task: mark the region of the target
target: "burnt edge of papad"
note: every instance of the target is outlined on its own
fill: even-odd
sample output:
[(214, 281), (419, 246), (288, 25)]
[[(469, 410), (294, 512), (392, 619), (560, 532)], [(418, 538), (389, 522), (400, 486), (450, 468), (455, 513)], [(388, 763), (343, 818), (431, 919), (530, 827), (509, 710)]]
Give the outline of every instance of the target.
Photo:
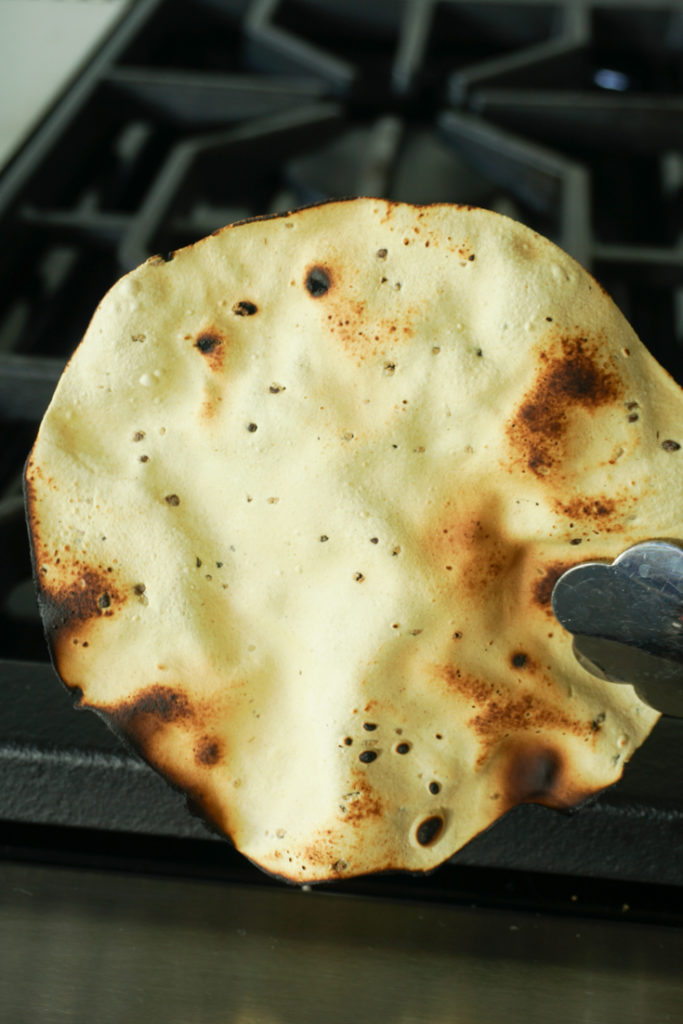
[[(29, 477), (28, 470), (33, 454), (33, 449), (25, 464), (23, 480), (24, 502), (29, 538), (29, 545), (33, 580), (36, 590), (38, 606), (51, 660), (64, 682), (69, 685), (59, 667), (59, 654), (56, 644), (68, 638), (70, 627), (102, 617), (112, 617), (116, 611), (127, 599), (116, 579), (113, 567), (94, 566), (82, 564), (80, 560), (67, 556), (64, 560), (78, 575), (80, 587), (70, 586), (67, 577), (69, 571), (60, 569), (63, 578), (56, 593), (48, 587), (42, 576), (43, 566), (39, 566), (37, 537), (40, 531), (35, 506), (34, 483)], [(55, 565), (61, 564), (61, 556), (55, 560)], [(81, 646), (89, 646), (87, 639)], [(81, 642), (73, 637), (74, 644)]]
[(454, 855), (455, 851), (449, 854), (442, 860), (432, 866), (423, 868), (410, 868), (390, 866), (376, 869), (370, 868), (361, 871), (345, 873), (332, 873), (328, 876), (308, 879), (302, 876), (294, 877), (283, 874), (266, 867), (235, 846), (239, 853), (263, 874), (276, 881), (285, 883), (296, 888), (311, 888), (325, 886), (347, 885), (366, 880), (384, 877), (407, 877), (419, 879), (426, 878), (434, 874), (444, 866)]
[[(203, 805), (202, 796), (193, 788), (180, 782), (171, 774), (162, 770), (151, 761), (141, 740), (137, 739), (134, 734), (126, 729), (126, 716), (117, 715), (109, 709), (87, 704), (82, 704), (76, 709), (94, 712), (104, 723), (128, 752), (147, 766), (167, 785), (183, 799), (188, 813), (194, 818), (199, 820), (208, 833), (223, 841), (228, 843), (243, 856), (232, 836), (218, 825)], [(155, 685), (152, 684), (140, 693), (146, 694)]]
[[(480, 206), (447, 202), (414, 203), (367, 195), (351, 195), (327, 199), (323, 201), (306, 204), (283, 211), (244, 218), (227, 224), (214, 230), (207, 237), (216, 237), (233, 228), (269, 221), (282, 220), (310, 210), (320, 209), (335, 205), (340, 206), (357, 202), (377, 202), (390, 209), (398, 207), (417, 210), (439, 209), (458, 210), (468, 212), (483, 212), (516, 224), (535, 235), (533, 231), (512, 218)], [(201, 238), (194, 242), (175, 250), (175, 254), (192, 248), (205, 239)]]
[[(78, 701), (82, 699), (83, 695), (82, 690), (76, 686), (70, 686), (61, 674), (57, 662), (57, 658), (52, 634), (48, 628), (45, 610), (47, 599), (43, 589), (37, 562), (35, 535), (37, 531), (37, 523), (35, 507), (35, 495), (33, 491), (33, 485), (28, 478), (28, 473), (34, 454), (37, 442), (37, 438), (24, 463), (22, 475), (22, 490), (25, 520), (27, 529), (32, 578), (42, 627), (51, 664), (60, 682), (71, 695)], [(80, 710), (80, 704), (75, 704), (75, 709)]]

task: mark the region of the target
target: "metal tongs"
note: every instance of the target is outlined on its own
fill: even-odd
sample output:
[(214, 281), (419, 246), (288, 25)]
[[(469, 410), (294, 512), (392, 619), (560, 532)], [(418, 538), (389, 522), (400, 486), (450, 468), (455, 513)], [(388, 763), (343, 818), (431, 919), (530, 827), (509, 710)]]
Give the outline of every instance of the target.
[(617, 557), (613, 563), (588, 562), (569, 569), (556, 582), (552, 595), (552, 607), (557, 621), (574, 636), (573, 649), (578, 662), (592, 674), (611, 682), (632, 684), (643, 701), (664, 714), (683, 718), (683, 543), (664, 540), (651, 540), (633, 546)]

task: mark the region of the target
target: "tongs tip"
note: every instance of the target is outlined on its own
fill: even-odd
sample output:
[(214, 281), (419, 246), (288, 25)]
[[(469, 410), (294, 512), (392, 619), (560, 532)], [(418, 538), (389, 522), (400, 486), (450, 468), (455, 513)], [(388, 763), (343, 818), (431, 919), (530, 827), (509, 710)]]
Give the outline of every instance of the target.
[(632, 684), (641, 699), (662, 713), (683, 718), (683, 544), (670, 540), (648, 540), (630, 547), (611, 562), (588, 562), (572, 567), (557, 580), (552, 595), (552, 610), (562, 626), (573, 634), (573, 651), (579, 663), (594, 675), (612, 682)]

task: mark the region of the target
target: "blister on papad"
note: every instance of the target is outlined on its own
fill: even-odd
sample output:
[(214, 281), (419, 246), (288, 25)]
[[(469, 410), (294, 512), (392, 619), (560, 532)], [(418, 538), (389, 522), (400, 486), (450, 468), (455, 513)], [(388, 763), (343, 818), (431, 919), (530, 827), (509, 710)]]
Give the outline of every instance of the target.
[(483, 210), (442, 205), (418, 207), (362, 198), (231, 226), (164, 259), (156, 256), (118, 282), (105, 296), (57, 388), (26, 466), (26, 494), (40, 606), (55, 666), (80, 706), (95, 709), (252, 861), (280, 877), (305, 882), (397, 869), (431, 870), (515, 805), (530, 801), (565, 809), (614, 782), (658, 719), (629, 686), (606, 683), (581, 669), (549, 605), (554, 582), (564, 570), (582, 561), (609, 560), (644, 538), (679, 536), (683, 499), (682, 392), (649, 354), (598, 283), (557, 247), (520, 224)]

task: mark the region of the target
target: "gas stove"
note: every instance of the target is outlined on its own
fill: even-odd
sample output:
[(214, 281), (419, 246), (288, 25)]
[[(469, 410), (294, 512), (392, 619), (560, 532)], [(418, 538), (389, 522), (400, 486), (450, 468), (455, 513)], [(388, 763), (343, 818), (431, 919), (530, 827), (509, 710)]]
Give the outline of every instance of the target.
[[(57, 379), (102, 295), (116, 279), (152, 254), (181, 247), (230, 222), (338, 197), (370, 195), (418, 203), (444, 201), (483, 206), (514, 217), (557, 242), (597, 276), (658, 360), (683, 383), (683, 8), (680, 3), (549, 2), (409, 0), (403, 3), (339, 0), (138, 0), (0, 176), (0, 534), (4, 556), (0, 576), (0, 814), (6, 859), (223, 879), (258, 887), (272, 883), (190, 815), (183, 799), (121, 745), (94, 715), (76, 712), (50, 666), (33, 593), (21, 487), (23, 464)], [(470, 844), (431, 878), (387, 877), (345, 883), (347, 894), (615, 916), (672, 925), (683, 921), (683, 721), (662, 720), (617, 785), (570, 815), (522, 805)]]

